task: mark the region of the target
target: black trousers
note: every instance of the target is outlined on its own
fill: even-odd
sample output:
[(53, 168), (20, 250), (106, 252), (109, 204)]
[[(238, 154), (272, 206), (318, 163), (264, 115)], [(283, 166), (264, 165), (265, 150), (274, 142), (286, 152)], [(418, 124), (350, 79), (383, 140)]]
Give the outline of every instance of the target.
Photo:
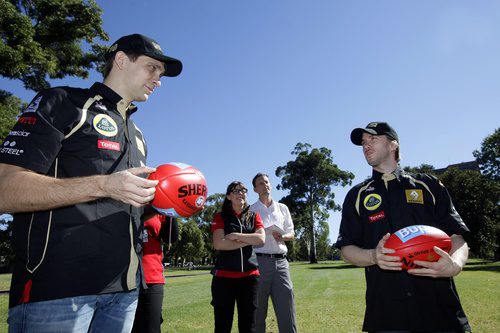
[(255, 325), (257, 302), (257, 293), (258, 277), (252, 277), (236, 278), (213, 277), (211, 289), (212, 293), (212, 301), (211, 303), (214, 308), (215, 329), (214, 330), (215, 333), (231, 333), (234, 313), (234, 306), (236, 302), (238, 313), (238, 328), (240, 333), (255, 333)]
[(141, 288), (139, 294), (138, 303), (133, 326), (132, 333), (161, 333), (161, 323), (163, 322), (162, 313), (162, 307), (164, 288), (164, 284), (147, 284), (148, 288), (146, 289)]

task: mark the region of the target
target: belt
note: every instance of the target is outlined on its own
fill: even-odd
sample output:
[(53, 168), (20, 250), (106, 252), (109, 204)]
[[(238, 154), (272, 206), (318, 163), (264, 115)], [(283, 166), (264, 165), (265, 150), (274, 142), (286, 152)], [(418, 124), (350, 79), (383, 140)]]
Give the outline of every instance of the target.
[(257, 256), (264, 256), (272, 258), (286, 258), (286, 254), (280, 253), (281, 254), (276, 254), (260, 253), (256, 253)]

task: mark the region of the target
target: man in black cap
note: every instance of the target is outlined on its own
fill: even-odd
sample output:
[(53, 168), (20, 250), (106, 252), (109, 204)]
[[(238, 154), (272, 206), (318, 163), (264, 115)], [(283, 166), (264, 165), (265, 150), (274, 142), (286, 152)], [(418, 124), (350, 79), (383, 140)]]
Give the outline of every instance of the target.
[[(386, 122), (371, 122), (364, 128), (356, 128), (351, 133), (351, 141), (356, 145), (362, 146), (365, 159), (373, 169), (371, 178), (355, 186), (348, 192), (343, 205), (342, 218), (336, 246), (341, 249), (344, 260), (357, 266), (365, 267), (367, 289), (366, 294), (366, 307), (363, 331), (374, 332), (466, 332), (471, 330), (467, 318), (462, 308), (452, 277), (460, 273), (468, 258), (468, 247), (462, 235), (469, 231), (454, 207), (448, 192), (437, 178), (426, 174), (408, 174), (399, 165), (399, 138), (395, 130)], [(441, 258), (436, 262), (427, 262), (417, 261), (413, 263), (421, 267), (404, 271), (399, 257), (391, 255), (395, 251), (384, 247), (385, 243), (391, 234), (400, 229), (411, 225), (428, 225), (436, 227), (451, 235), (452, 247), (449, 254), (438, 248), (434, 250)]]
[(157, 42), (143, 35), (135, 34), (120, 38), (107, 51), (103, 83), (96, 83), (88, 89), (58, 87), (39, 92), (22, 114), (0, 148), (0, 211), (14, 213), (12, 244), (16, 255), (9, 299), (9, 332), (130, 332), (137, 303), (137, 292), (141, 275), (138, 271), (143, 227), (141, 220), (145, 206), (153, 199), (157, 182), (145, 178), (156, 169), (146, 166), (146, 145), (142, 133), (129, 117), (138, 109), (132, 102), (145, 101), (160, 85), (161, 76), (177, 76), (183, 68), (179, 60), (165, 56)]

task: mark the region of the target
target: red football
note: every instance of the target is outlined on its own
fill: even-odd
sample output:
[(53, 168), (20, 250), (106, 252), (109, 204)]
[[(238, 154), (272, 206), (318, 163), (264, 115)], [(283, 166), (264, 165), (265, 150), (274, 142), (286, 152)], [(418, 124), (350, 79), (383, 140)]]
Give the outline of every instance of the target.
[(205, 177), (199, 170), (187, 164), (175, 162), (171, 162), (157, 167), (155, 172), (151, 173), (148, 178), (159, 181), (156, 187), (156, 191), (155, 196), (151, 203), (154, 208), (163, 215), (175, 217), (189, 217), (198, 212), (203, 208), (207, 197), (207, 189)]
[(433, 247), (436, 246), (447, 252), (449, 252), (451, 248), (451, 238), (444, 232), (437, 228), (425, 225), (414, 225), (400, 229), (391, 235), (385, 244), (386, 248), (394, 249), (397, 252), (389, 255), (399, 256), (403, 264), (402, 268), (405, 270), (421, 267), (414, 264), (414, 260), (426, 261), (433, 262), (439, 260), (440, 256), (434, 251)]

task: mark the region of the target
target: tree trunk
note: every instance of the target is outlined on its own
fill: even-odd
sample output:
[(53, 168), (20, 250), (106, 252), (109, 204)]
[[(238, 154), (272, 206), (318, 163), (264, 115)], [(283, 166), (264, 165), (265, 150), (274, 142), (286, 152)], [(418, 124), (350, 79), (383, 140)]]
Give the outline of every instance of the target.
[(314, 229), (314, 209), (313, 200), (311, 200), (310, 207), (311, 228), (311, 235), (310, 254), (310, 264), (317, 263), (316, 250), (315, 234)]

